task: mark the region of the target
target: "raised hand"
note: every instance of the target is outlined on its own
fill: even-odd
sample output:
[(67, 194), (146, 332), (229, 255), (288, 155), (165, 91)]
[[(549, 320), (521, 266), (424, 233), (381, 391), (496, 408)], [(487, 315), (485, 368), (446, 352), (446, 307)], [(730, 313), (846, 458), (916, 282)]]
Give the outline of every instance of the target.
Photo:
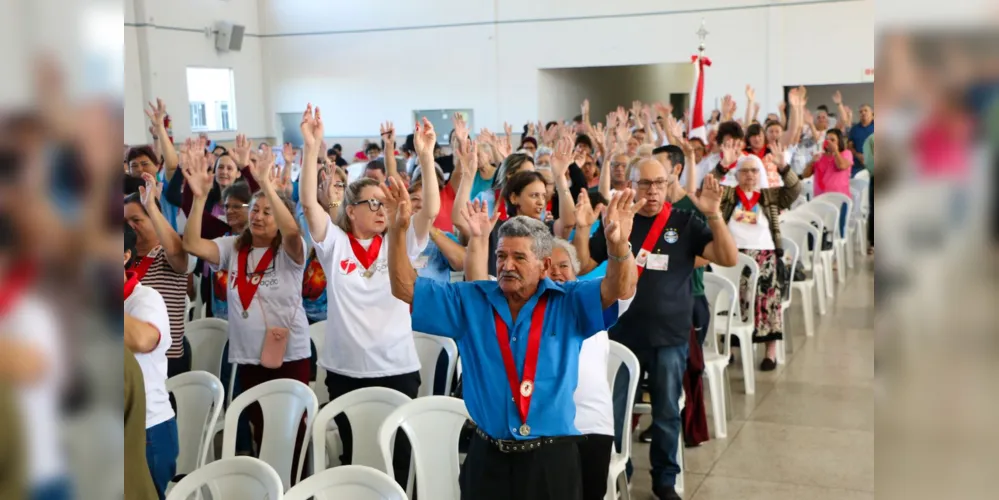
[(255, 164), (250, 165), (254, 177), (261, 186), (275, 186), (273, 174), (273, 168), (275, 161), (275, 156), (271, 146), (264, 144), (260, 150), (258, 160)]
[(418, 157), (422, 157), (428, 155), (432, 158), (437, 139), (436, 133), (432, 124), (425, 116), (421, 122), (416, 122), (414, 134), (414, 144)]
[(544, 145), (550, 146), (554, 145), (558, 138), (558, 131), (559, 127), (557, 125), (551, 127), (548, 129), (543, 129), (542, 136), (542, 141)]
[(600, 203), (596, 208), (592, 207), (586, 190), (582, 190), (577, 198), (577, 202), (575, 207), (576, 225), (578, 229), (588, 229), (596, 222), (597, 218), (605, 207)]
[(412, 207), (409, 194), (402, 180), (396, 176), (388, 177), (387, 186), (381, 186), (384, 197), (383, 203), (386, 209), (388, 226), (394, 230), (401, 231), (408, 230), (412, 215)]
[(146, 185), (139, 187), (140, 201), (147, 210), (153, 210), (158, 209), (155, 202), (161, 197), (161, 186), (153, 176), (147, 173), (143, 173), (142, 178)]
[(664, 117), (672, 115), (673, 108), (672, 105), (666, 104), (662, 102), (657, 102), (654, 106), (659, 115)]
[[(462, 169), (463, 175), (472, 176), (476, 171), (478, 167), (479, 156), (478, 145), (477, 141), (470, 141), (466, 140), (460, 142), (456, 147), (455, 151), (459, 164)], [(466, 178), (471, 179), (471, 177)]]
[(632, 102), (631, 112), (632, 116), (636, 118), (637, 119), (640, 115), (642, 109), (642, 105), (641, 101), (636, 100)]
[(753, 102), (753, 118), (757, 117), (759, 113), (761, 108), (761, 104), (757, 102)]
[(721, 158), (721, 164), (727, 167), (737, 161), (742, 151), (742, 150), (739, 146), (739, 141), (729, 138), (724, 141), (720, 148)]
[(747, 84), (746, 87), (745, 91), (746, 95), (748, 101), (753, 102), (755, 102), (755, 90), (752, 86)]
[(158, 98), (157, 97), (155, 105), (153, 102), (148, 103), (149, 108), (145, 110), (145, 113), (151, 122), (154, 128), (165, 127), (164, 121), (167, 115), (167, 111), (164, 103), (162, 99)]
[(291, 143), (285, 142), (282, 148), (282, 156), (284, 160), (285, 165), (289, 168), (294, 162), (295, 154), (294, 149)]
[(705, 177), (700, 193), (687, 193), (699, 211), (706, 215), (712, 215), (720, 213), (720, 206), (723, 190), (717, 178), (711, 174)]
[(810, 126), (814, 126), (814, 117), (812, 113), (808, 110), (806, 108), (803, 115), (803, 119), (804, 123)]
[(453, 126), (454, 130), (453, 134), (458, 138), (460, 144), (468, 143), (469, 133), (466, 121), (462, 113), (454, 113), (452, 117)]
[(466, 202), (466, 205), (460, 208), (459, 215), (463, 218), (472, 238), (480, 238), (489, 235), (499, 218), (499, 211), (490, 216), (487, 203), (477, 199), (475, 202)]
[(841, 105), (843, 102), (842, 95), (841, 93), (838, 89), (833, 95), (832, 97), (833, 103), (837, 105)]
[(252, 147), (250, 142), (244, 134), (237, 134), (235, 141), (235, 144), (232, 149), (234, 159), (237, 163), (237, 167), (240, 168), (250, 165), (250, 152)]
[(551, 158), (551, 167), (554, 179), (564, 178), (573, 159), (573, 142), (569, 135), (563, 135), (554, 149)]
[(584, 99), (581, 106), (581, 114), (584, 118), (584, 123), (589, 115), (590, 111), (590, 103), (588, 99)]
[(628, 188), (613, 195), (604, 216), (605, 238), (610, 245), (623, 245), (629, 242), (635, 214), (639, 208), (645, 205), (646, 199), (642, 199), (634, 203), (634, 191)]
[(187, 188), (190, 189), (195, 198), (201, 198), (206, 197), (213, 187), (214, 177), (209, 169), (209, 166), (211, 153), (207, 153), (202, 150), (196, 150), (186, 151), (188, 158), (181, 166), (182, 173), (187, 183)]
[(394, 155), (396, 136), (394, 126), (390, 120), (380, 125), (380, 135), (385, 144), (384, 149), (388, 155), (390, 151)]
[(508, 151), (505, 156), (508, 156), (512, 150), (512, 144), (511, 142), (513, 133), (512, 128), (510, 124), (504, 121), (504, 131), (505, 135), (502, 141), (507, 149)]
[(786, 147), (780, 143), (780, 138), (769, 145), (771, 160), (780, 170), (786, 165), (785, 157)]
[(627, 126), (628, 115), (623, 106), (618, 106), (616, 110), (617, 118), (617, 122), (618, 126)]
[(303, 114), (302, 121), (300, 125), (300, 129), (302, 133), (304, 143), (307, 148), (314, 149), (322, 142), (324, 134), (324, 126), (321, 117), (320, 108), (316, 107), (314, 111), (310, 102)]

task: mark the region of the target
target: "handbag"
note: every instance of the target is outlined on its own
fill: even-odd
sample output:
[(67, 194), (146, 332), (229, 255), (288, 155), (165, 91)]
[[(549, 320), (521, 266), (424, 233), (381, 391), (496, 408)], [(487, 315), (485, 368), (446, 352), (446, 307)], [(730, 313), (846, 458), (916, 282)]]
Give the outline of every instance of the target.
[[(261, 296), (261, 311), (264, 319), (266, 330), (261, 350), (260, 363), (264, 368), (273, 369), (277, 369), (282, 366), (290, 336), (290, 329), (278, 326), (270, 327), (268, 321), (263, 298)], [(294, 317), (293, 315), (292, 320), (289, 324), (293, 323)], [(298, 314), (296, 308), (294, 314)]]

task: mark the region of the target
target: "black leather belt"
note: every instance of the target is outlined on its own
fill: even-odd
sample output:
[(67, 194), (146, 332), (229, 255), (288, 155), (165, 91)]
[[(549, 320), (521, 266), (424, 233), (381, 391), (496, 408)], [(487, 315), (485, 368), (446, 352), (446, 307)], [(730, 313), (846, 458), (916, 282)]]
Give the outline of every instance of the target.
[(544, 437), (523, 441), (494, 439), (488, 435), (477, 426), (474, 431), (478, 437), (491, 445), (503, 453), (521, 453), (534, 451), (546, 446), (558, 443), (575, 442), (579, 442), (587, 440), (585, 436), (574, 436)]

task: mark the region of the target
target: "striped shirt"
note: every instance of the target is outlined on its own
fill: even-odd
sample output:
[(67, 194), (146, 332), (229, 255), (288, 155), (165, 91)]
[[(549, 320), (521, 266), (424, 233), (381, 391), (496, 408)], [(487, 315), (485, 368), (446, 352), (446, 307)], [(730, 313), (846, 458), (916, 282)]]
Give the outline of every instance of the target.
[[(163, 246), (157, 246), (146, 256), (154, 259), (148, 270), (141, 280), (142, 284), (158, 291), (165, 301), (170, 321), (171, 346), (167, 352), (167, 358), (179, 358), (183, 356), (184, 350), (182, 339), (184, 334), (184, 316), (186, 308), (187, 275), (176, 273), (169, 264)], [(142, 259), (136, 259), (134, 266), (140, 267)]]

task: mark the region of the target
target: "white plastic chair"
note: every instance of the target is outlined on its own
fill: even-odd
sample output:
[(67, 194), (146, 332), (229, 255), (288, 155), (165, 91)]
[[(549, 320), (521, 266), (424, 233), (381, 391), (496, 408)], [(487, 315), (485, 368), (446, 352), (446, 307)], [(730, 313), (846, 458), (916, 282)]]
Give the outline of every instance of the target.
[(281, 478), (273, 468), (265, 462), (251, 457), (232, 457), (208, 464), (188, 475), (173, 488), (166, 497), (166, 500), (187, 500), (195, 494), (200, 500), (202, 487), (208, 487), (213, 500), (237, 499), (242, 500), (281, 500), (283, 496), (283, 488)]
[(341, 499), (360, 500), (407, 500), (406, 492), (397, 484), (395, 480), (380, 470), (361, 465), (348, 465), (322, 471), (302, 481), (284, 495), (283, 500), (337, 500)]
[[(713, 424), (716, 438), (721, 439), (727, 438), (727, 414), (726, 397), (729, 393), (730, 389), (726, 372), (729, 364), (730, 354), (729, 336), (732, 324), (732, 314), (726, 315), (721, 324), (717, 324), (719, 312), (738, 310), (738, 286), (722, 276), (712, 273), (704, 273), (705, 295), (708, 301), (711, 315), (703, 350), (705, 366), (704, 376), (707, 380), (712, 409)], [(722, 336), (722, 345), (720, 349), (718, 344), (719, 332)]]
[[(821, 266), (816, 267), (813, 263), (812, 268), (813, 273), (822, 272), (822, 283), (825, 289), (825, 295), (830, 298), (834, 297), (835, 286), (833, 277), (832, 262), (834, 255), (834, 250), (822, 250), (822, 236), (826, 229), (838, 226), (838, 211), (829, 205), (821, 203), (817, 204), (810, 203), (794, 212), (799, 219), (810, 224), (819, 230), (820, 238), (815, 243), (816, 249), (819, 253)], [(820, 314), (825, 314), (825, 304), (820, 302)]]
[[(711, 266), (712, 272), (731, 281), (738, 289), (743, 270), (748, 268), (750, 272), (748, 283), (747, 296), (740, 298), (747, 301), (749, 305), (747, 319), (743, 321), (740, 306), (729, 310), (728, 314), (732, 316), (732, 322), (729, 334), (739, 339), (746, 394), (755, 394), (755, 377), (753, 332), (755, 328), (755, 306), (760, 272), (759, 267), (753, 258), (740, 252), (737, 265), (733, 267), (725, 267), (715, 264)], [(717, 334), (726, 333), (723, 329), (713, 332)]]
[(853, 178), (850, 182), (851, 194), (854, 200), (854, 216), (851, 222), (855, 223), (855, 227), (854, 238), (857, 244), (857, 252), (861, 255), (866, 255), (869, 244), (868, 239), (868, 219), (870, 208), (870, 199), (869, 194), (870, 182), (868, 178), (860, 178), (858, 173), (858, 177)]
[(378, 432), (383, 422), (393, 411), (411, 401), (409, 397), (396, 390), (380, 387), (369, 387), (355, 390), (341, 396), (327, 404), (318, 414), (312, 431), (314, 473), (318, 473), (328, 468), (327, 456), (330, 451), (338, 454), (342, 446), (330, 446), (330, 431), (335, 429), (334, 418), (343, 412), (349, 420), (353, 446), (351, 460), (351, 464), (366, 466), (381, 470), (385, 462), (378, 445)]
[[(777, 343), (777, 360), (778, 364), (786, 364), (788, 346), (791, 345), (793, 350), (793, 342), (787, 319), (787, 312), (792, 305), (793, 295), (789, 289), (785, 300), (782, 291), (782, 295), (781, 312), (784, 338)], [(799, 258), (799, 248), (796, 242), (787, 236), (782, 235), (782, 247), (784, 251), (784, 255), (783, 260), (789, 274), (789, 281), (784, 286), (792, 286), (793, 279)]]
[[(461, 430), (469, 417), (464, 401), (446, 396), (428, 396), (416, 399), (398, 408), (388, 416), (380, 428), (378, 441), (385, 463), (384, 469), (390, 477), (394, 477), (392, 448), (395, 441), (396, 432), (400, 429), (406, 434), (412, 446), (413, 458), (411, 467), (415, 468), (416, 491), (418, 498), (440, 500), (460, 500), (458, 442)], [(409, 475), (411, 482), (414, 473)]]
[[(820, 314), (824, 315), (826, 311), (824, 284), (825, 275), (822, 268), (820, 247), (821, 231), (804, 220), (789, 219), (781, 224), (781, 234), (794, 241), (798, 245), (801, 265), (805, 269), (813, 269), (812, 276), (803, 281), (793, 281), (792, 292), (797, 289), (801, 295), (804, 315), (806, 336), (810, 337), (814, 336), (814, 312), (812, 304), (812, 294), (815, 290)], [(808, 245), (809, 235), (812, 236), (815, 246), (810, 251)]]
[[(326, 370), (317, 365), (316, 376), (316, 381), (310, 384), (316, 394), (319, 405), (322, 406), (326, 404), (330, 401), (330, 396), (325, 383), (326, 374)], [(317, 354), (317, 358), (321, 358), (325, 344), (325, 338), (327, 326), (327, 321), (320, 321), (309, 326), (310, 337), (316, 348)]]
[(179, 452), (176, 465), (176, 474), (189, 474), (205, 464), (212, 437), (218, 422), (224, 399), (223, 385), (216, 376), (204, 371), (192, 371), (172, 377), (166, 381), (166, 389), (175, 397), (177, 420)]
[(424, 397), (433, 395), (436, 380), (439, 355), (444, 351), (449, 359), (446, 371), (443, 375), (445, 379), (445, 395), (449, 394), (455, 370), (458, 354), (457, 344), (451, 339), (444, 337), (425, 334), (418, 332), (413, 332), (414, 340), (421, 367), (420, 371), (421, 383), (418, 393), (418, 397)]
[[(279, 474), (286, 491), (291, 485), (293, 476), (296, 480), (301, 477), (308, 447), (308, 438), (318, 410), (318, 402), (316, 396), (308, 386), (296, 380), (288, 379), (276, 379), (264, 383), (245, 391), (231, 403), (226, 413), (223, 437), (222, 458), (235, 457), (238, 420), (241, 413), (253, 403), (259, 403), (262, 412), (264, 427), (259, 450), (259, 458), (271, 465)], [(298, 458), (298, 471), (292, 471), (296, 440), (303, 413), (306, 418), (305, 440)]]
[(224, 361), (222, 358), (224, 347), (228, 339), (228, 325), (225, 320), (217, 318), (206, 318), (190, 322), (185, 327), (185, 336), (189, 341), (191, 349), (191, 371), (206, 371), (221, 381), (221, 366)]
[[(846, 267), (853, 268), (852, 247), (849, 236), (849, 223), (852, 217), (853, 201), (850, 196), (842, 193), (825, 193), (813, 201), (817, 203), (825, 203), (837, 209), (837, 221), (833, 231), (833, 242), (836, 260), (838, 264), (837, 273), (838, 282), (845, 283)], [(843, 216), (844, 211), (847, 224), (841, 233), (839, 222)]]
[(813, 197), (814, 189), (814, 182), (812, 178), (801, 179), (800, 182), (802, 186), (801, 195), (805, 197), (807, 201), (811, 201)]
[[(632, 425), (633, 405), (626, 405), (622, 429), (622, 444), (620, 453), (612, 445), (607, 487), (606, 500), (616, 500), (618, 492), (627, 499), (628, 483), (626, 472), (626, 466), (631, 456), (632, 444)], [(627, 397), (626, 401), (634, 401), (636, 396), (639, 383), (640, 371), (639, 360), (630, 349), (615, 341), (610, 341), (607, 371), (608, 379), (611, 388), (615, 387), (615, 381), (622, 365), (627, 368), (629, 380)]]

